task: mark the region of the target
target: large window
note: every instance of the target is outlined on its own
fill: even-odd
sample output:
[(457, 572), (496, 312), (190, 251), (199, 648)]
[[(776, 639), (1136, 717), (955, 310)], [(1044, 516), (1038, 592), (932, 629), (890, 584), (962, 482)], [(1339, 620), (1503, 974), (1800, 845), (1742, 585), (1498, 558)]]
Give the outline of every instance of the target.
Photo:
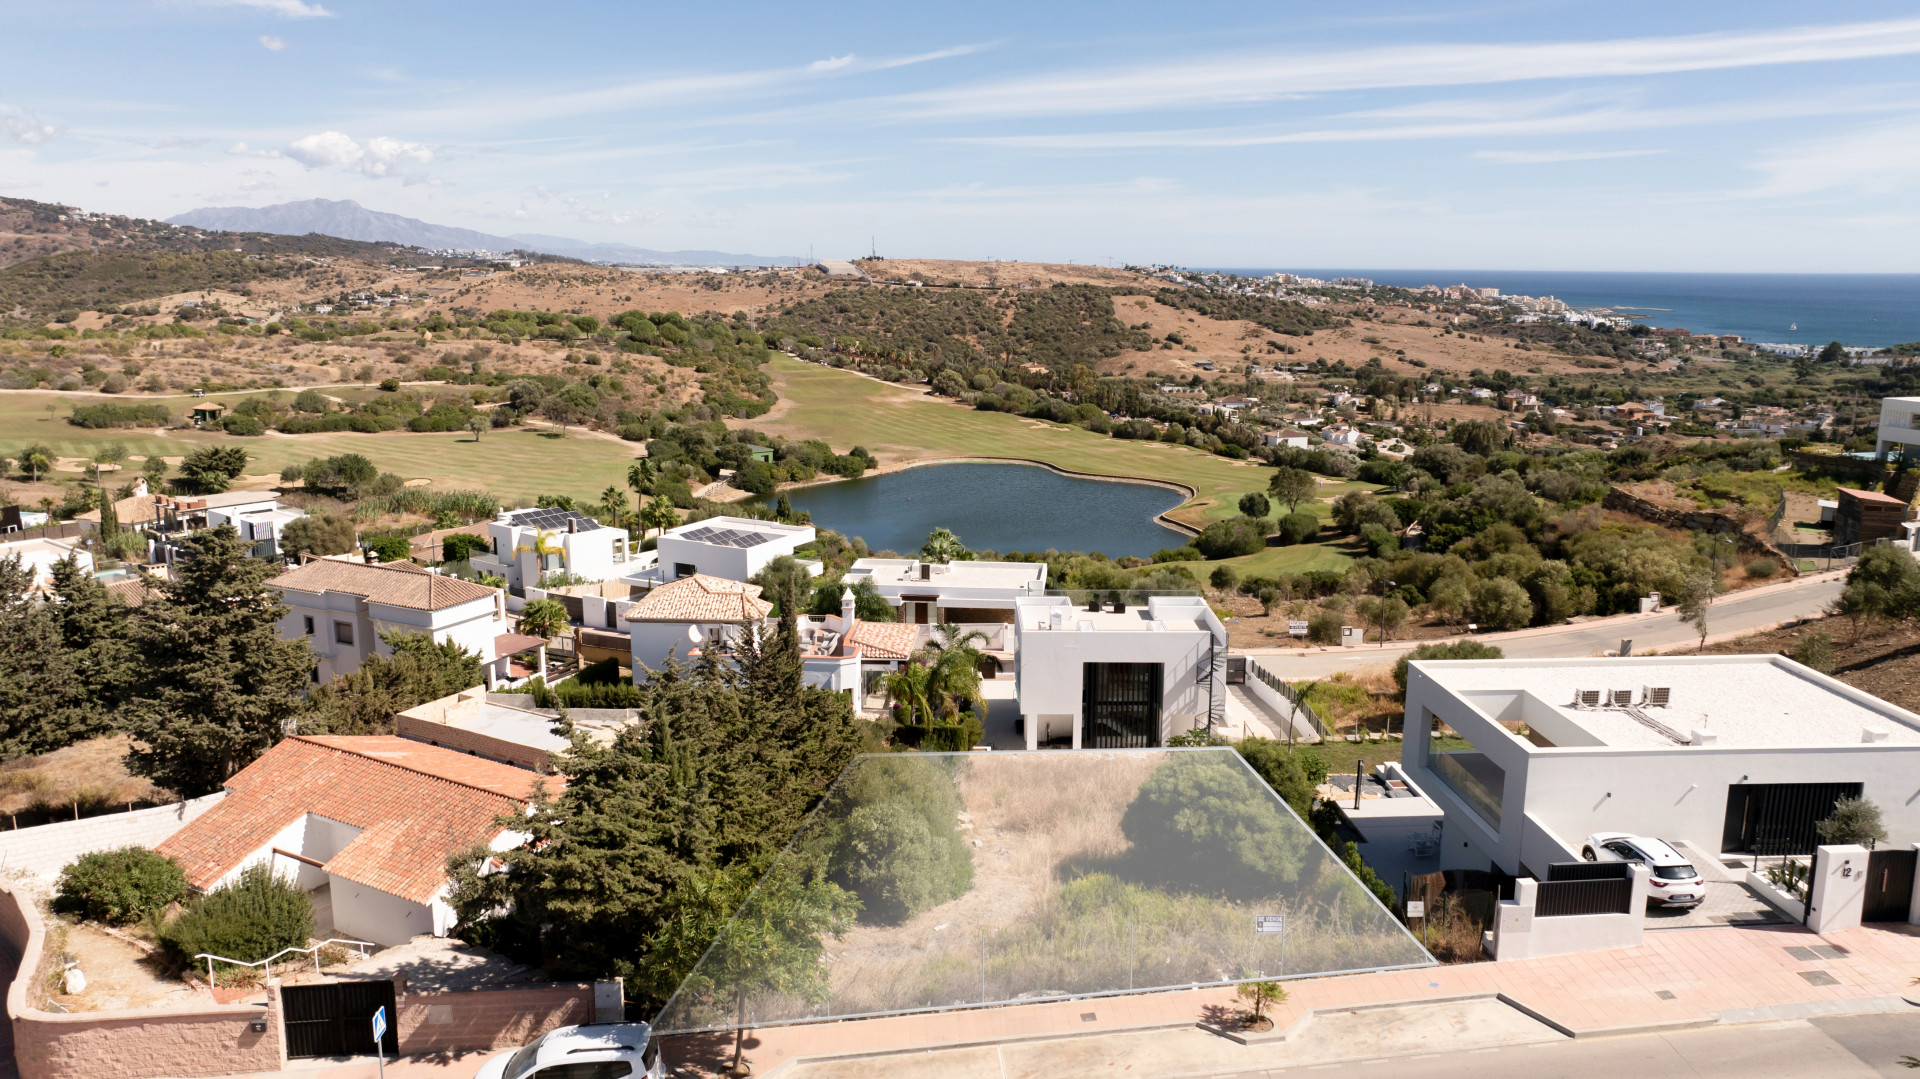
[(1431, 769), (1452, 792), (1462, 799), (1496, 832), (1500, 828), (1505, 777), (1503, 769), (1479, 751), (1467, 740), (1451, 731), (1431, 743), (1429, 761)]
[(1083, 666), (1082, 747), (1092, 749), (1124, 749), (1157, 747), (1160, 743), (1159, 732), (1162, 697), (1162, 665), (1137, 663), (1088, 663)]
[(354, 628), (351, 623), (337, 620), (334, 624), (335, 639), (337, 643), (345, 645), (354, 645)]

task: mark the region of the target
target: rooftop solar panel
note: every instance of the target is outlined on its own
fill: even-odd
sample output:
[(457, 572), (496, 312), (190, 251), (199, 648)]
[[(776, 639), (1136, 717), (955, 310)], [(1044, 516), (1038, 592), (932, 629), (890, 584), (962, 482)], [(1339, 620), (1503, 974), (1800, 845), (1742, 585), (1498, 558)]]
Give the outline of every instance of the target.
[(750, 548), (769, 541), (776, 538), (767, 534), (740, 530), (702, 527), (683, 534), (683, 538), (712, 545), (736, 548)]
[(598, 521), (576, 511), (547, 507), (538, 507), (511, 512), (510, 520), (517, 525), (551, 531), (564, 530), (570, 518), (580, 520), (582, 530), (591, 530), (601, 527)]

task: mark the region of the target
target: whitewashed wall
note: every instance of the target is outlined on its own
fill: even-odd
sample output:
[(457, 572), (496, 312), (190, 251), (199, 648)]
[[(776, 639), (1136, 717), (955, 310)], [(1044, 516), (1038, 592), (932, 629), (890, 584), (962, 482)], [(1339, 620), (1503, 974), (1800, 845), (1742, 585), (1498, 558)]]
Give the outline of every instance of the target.
[(53, 877), (65, 866), (85, 854), (133, 845), (151, 848), (167, 839), (226, 797), (224, 790), (185, 802), (20, 829), (0, 833), (0, 869)]

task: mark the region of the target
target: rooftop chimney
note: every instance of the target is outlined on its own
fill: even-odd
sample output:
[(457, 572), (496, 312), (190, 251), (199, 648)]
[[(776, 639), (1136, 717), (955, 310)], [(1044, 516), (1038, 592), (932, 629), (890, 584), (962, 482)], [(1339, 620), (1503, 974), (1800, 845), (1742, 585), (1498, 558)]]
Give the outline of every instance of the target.
[(843, 632), (850, 633), (855, 619), (857, 606), (855, 597), (850, 587), (843, 590), (843, 595), (841, 599), (841, 615), (843, 622)]

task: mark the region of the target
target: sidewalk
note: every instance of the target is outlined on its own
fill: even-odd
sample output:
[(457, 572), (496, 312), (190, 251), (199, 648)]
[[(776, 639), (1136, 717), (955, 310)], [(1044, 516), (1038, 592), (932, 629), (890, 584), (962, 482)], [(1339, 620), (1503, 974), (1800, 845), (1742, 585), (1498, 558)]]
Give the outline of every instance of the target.
[[(1273, 1012), (1280, 1029), (1316, 1009), (1498, 992), (1577, 1036), (1710, 1023), (1721, 1018), (1773, 1014), (1783, 1009), (1833, 1007), (1867, 998), (1899, 998), (1920, 974), (1920, 927), (1890, 924), (1818, 936), (1798, 927), (1704, 929), (1650, 934), (1640, 947), (1507, 963), (1486, 963), (1286, 982), (1290, 998)], [(891, 1070), (912, 1055), (914, 1074), (967, 1074), (969, 1068), (956, 1056), (951, 1072), (937, 1067), (936, 1058), (982, 1044), (1068, 1038), (1089, 1058), (1121, 1061), (1140, 1044), (1142, 1028), (1185, 1029), (1241, 1007), (1228, 987), (766, 1029), (748, 1034), (748, 1056), (760, 1077), (802, 1058), (870, 1056), (874, 1075)], [(700, 1071), (728, 1061), (733, 1039), (724, 1036), (674, 1039), (668, 1045), (668, 1059)], [(1208, 1054), (1243, 1060), (1247, 1068), (1269, 1067), (1285, 1046), (1239, 1046), (1217, 1039)], [(1821, 943), (1837, 945), (1848, 954), (1832, 960), (1798, 958), (1787, 949)], [(1214, 1063), (1194, 1061), (1194, 1071)]]

